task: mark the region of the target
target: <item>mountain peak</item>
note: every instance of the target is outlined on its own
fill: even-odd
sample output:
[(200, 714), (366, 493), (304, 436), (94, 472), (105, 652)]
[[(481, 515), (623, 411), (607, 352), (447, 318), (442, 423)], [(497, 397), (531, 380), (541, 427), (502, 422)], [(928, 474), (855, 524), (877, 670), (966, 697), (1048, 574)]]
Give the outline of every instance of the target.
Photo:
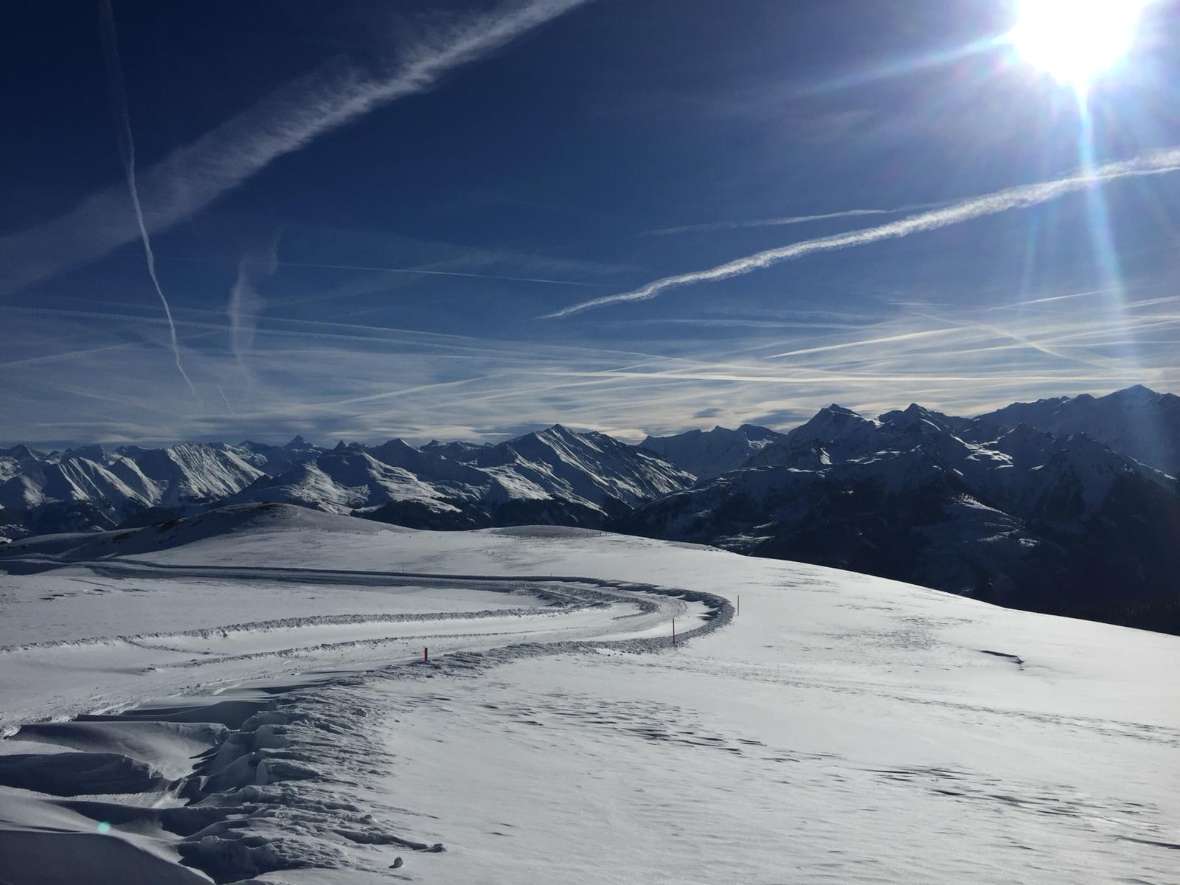
[(1116, 391), (1109, 395), (1111, 398), (1124, 399), (1147, 400), (1153, 400), (1159, 398), (1161, 394), (1141, 384), (1136, 384), (1129, 387)]
[(871, 420), (848, 408), (833, 403), (821, 409), (809, 420), (795, 429), (795, 433), (806, 428), (814, 429), (825, 428), (840, 428), (863, 424), (873, 424)]
[(108, 459), (108, 452), (105, 447), (100, 444), (90, 444), (75, 448), (67, 449), (62, 456), (64, 458), (85, 458), (100, 464), (105, 464)]
[(772, 436), (782, 436), (778, 432), (763, 426), (750, 423), (743, 423), (738, 428), (738, 432), (745, 433), (748, 437), (757, 438)]
[(394, 437), (373, 448), (378, 449), (386, 449), (390, 448), (403, 450), (415, 448), (399, 437)]
[(289, 449), (300, 449), (307, 448), (308, 444), (304, 438), (300, 435), (295, 435), (289, 442), (285, 444), (284, 448)]
[(885, 413), (880, 416), (880, 420), (884, 423), (899, 427), (914, 427), (924, 422), (928, 422), (938, 426), (938, 422), (933, 420), (938, 414), (916, 403), (912, 403), (903, 410), (896, 410)]
[(863, 416), (852, 410), (837, 404), (831, 404), (817, 412), (812, 418), (789, 433), (787, 438), (794, 443), (821, 443), (828, 444), (851, 435), (858, 437), (862, 434), (875, 432), (879, 425), (874, 421)]
[(37, 453), (32, 450), (25, 444), (17, 444), (6, 450), (0, 450), (0, 454), (20, 460), (33, 459), (37, 459)]
[(559, 423), (555, 423), (542, 431), (540, 431), (540, 435), (548, 435), (557, 437), (563, 439), (577, 439), (582, 435), (564, 425)]
[(858, 413), (846, 407), (844, 407), (836, 403), (833, 403), (817, 411), (817, 416), (823, 414), (862, 418)]

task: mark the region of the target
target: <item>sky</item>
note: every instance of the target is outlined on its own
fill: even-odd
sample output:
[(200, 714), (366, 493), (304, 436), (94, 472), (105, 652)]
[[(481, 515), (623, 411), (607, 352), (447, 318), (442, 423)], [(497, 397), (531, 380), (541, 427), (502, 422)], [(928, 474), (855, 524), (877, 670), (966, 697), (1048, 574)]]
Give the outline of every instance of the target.
[(6, 123), (0, 154), (5, 199), (0, 206), (0, 442), (54, 445), (211, 439), (499, 439), (556, 422), (627, 437), (750, 422), (786, 429), (833, 401), (871, 415), (915, 402), (959, 415), (983, 412), (1011, 401), (1143, 385), (1180, 393), (1180, 30), (1176, 3), (1159, 0), (1145, 7), (1125, 56), (1081, 90), (1019, 51), (1011, 36), (1023, 9), (1016, 0), (513, 0), (472, 3), (284, 2), (100, 3), (22, 4), (9, 11), (0, 54)]

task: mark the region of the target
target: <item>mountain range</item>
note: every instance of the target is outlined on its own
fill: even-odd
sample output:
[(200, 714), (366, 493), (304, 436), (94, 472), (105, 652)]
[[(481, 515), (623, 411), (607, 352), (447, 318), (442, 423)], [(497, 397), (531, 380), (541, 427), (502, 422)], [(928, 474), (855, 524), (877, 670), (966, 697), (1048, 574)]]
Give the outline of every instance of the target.
[(1083, 433), (1117, 451), (1176, 476), (1180, 476), (1180, 397), (1172, 394), (1160, 394), (1139, 384), (1102, 397), (1083, 395), (1040, 400), (1032, 403), (1016, 403), (980, 417), (980, 421), (1000, 426), (1028, 425), (1053, 434)]
[(1180, 633), (1180, 484), (1180, 398), (1135, 387), (1102, 397), (1081, 396), (1019, 403), (973, 418), (949, 416), (916, 405), (871, 418), (833, 404), (786, 434), (753, 425), (650, 438), (635, 447), (598, 432), (576, 432), (559, 425), (500, 443), (434, 442), (416, 448), (397, 438), (373, 447), (349, 442), (325, 449), (297, 437), (285, 445), (184, 443), (159, 449), (91, 446), (46, 454), (22, 445), (0, 451), (0, 536), (86, 531), (158, 523), (226, 504), (280, 502), (418, 528), (453, 529), (532, 524), (570, 525), (710, 544), (743, 553), (828, 565), (916, 583), (1015, 607)]
[(23, 445), (0, 451), (0, 531), (5, 537), (107, 529), (186, 516), (212, 506), (253, 502), (282, 502), (421, 528), (454, 529), (533, 523), (601, 527), (640, 504), (690, 486), (696, 477), (647, 451), (595, 432), (578, 433), (558, 425), (495, 445), (433, 444), (416, 448), (397, 438), (376, 446), (342, 442), (330, 450), (309, 444), (299, 436), (282, 447), (256, 443), (184, 443), (160, 449), (88, 447), (44, 454)]

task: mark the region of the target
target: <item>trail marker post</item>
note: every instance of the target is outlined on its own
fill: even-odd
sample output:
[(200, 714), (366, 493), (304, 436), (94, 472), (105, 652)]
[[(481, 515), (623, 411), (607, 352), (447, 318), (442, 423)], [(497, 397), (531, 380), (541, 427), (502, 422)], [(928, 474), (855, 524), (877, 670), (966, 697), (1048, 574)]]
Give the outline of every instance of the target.
[(429, 663), (428, 647), (423, 647), (423, 663)]
[(675, 623), (675, 619), (673, 616), (672, 621), (672, 643), (674, 647), (677, 645), (676, 632)]

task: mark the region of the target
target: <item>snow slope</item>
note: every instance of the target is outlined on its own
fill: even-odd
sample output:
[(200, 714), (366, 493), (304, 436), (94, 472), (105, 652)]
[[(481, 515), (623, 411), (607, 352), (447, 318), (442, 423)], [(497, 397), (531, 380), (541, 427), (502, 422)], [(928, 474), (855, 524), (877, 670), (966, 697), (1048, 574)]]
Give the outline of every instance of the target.
[[(0, 879), (8, 883), (81, 881), (102, 869), (105, 881), (418, 882), (980, 882), (1175, 881), (1180, 818), (1180, 715), (1173, 684), (1180, 643), (1176, 637), (1002, 609), (964, 598), (815, 566), (749, 558), (709, 548), (569, 529), (527, 528), (441, 533), (399, 530), (353, 519), (273, 506), (238, 508), (159, 531), (36, 540), (13, 546), (0, 587), (0, 707), (9, 726), (91, 710), (106, 717), (21, 729), (0, 750)], [(432, 664), (413, 663), (428, 643)], [(673, 616), (682, 641), (669, 643)]]

